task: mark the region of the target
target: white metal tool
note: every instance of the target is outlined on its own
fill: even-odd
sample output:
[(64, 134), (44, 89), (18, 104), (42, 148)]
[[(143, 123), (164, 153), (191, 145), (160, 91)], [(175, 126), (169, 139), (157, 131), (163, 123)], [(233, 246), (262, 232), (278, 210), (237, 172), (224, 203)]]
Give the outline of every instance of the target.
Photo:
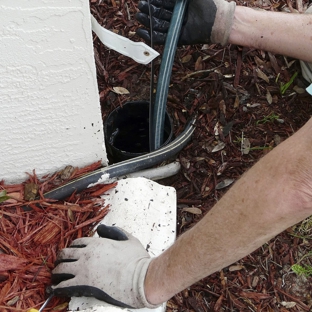
[(131, 58), (137, 62), (143, 64), (147, 64), (151, 62), (155, 58), (159, 55), (159, 53), (144, 43), (142, 42), (134, 42), (127, 38), (126, 38), (106, 29), (99, 24), (95, 18), (91, 15), (92, 30), (94, 31), (103, 44), (109, 48), (114, 50), (122, 54)]

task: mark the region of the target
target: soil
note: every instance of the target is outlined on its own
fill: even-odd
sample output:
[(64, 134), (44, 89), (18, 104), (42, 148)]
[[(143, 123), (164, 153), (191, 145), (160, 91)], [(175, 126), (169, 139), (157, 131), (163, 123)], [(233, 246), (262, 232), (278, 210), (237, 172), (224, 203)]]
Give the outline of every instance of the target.
[[(159, 182), (176, 188), (178, 207), (177, 231), (179, 235), (197, 223), (223, 195), (227, 190), (229, 181), (235, 181), (259, 159), (301, 127), (311, 116), (311, 98), (305, 93), (298, 60), (258, 50), (232, 45), (224, 47), (212, 44), (208, 45), (182, 46), (177, 49), (170, 85), (167, 108), (174, 125), (174, 135), (178, 135), (193, 114), (198, 113), (195, 131), (192, 140), (177, 156), (182, 166), (179, 174)], [(311, 265), (312, 230), (308, 228), (303, 232), (303, 227), (299, 224), (285, 231), (251, 254), (232, 265), (200, 281), (177, 295), (167, 303), (167, 311), (312, 311), (312, 276), (297, 276), (290, 267), (297, 263)], [(94, 46), (98, 83), (103, 119), (104, 121), (111, 111), (129, 101), (149, 100), (150, 84), (150, 65), (142, 65), (105, 47), (94, 34)], [(139, 26), (133, 16), (137, 11), (137, 1), (112, 0), (108, 1), (90, 0), (91, 11), (100, 24), (113, 31), (134, 41), (141, 41), (134, 33)], [(304, 1), (261, 1), (241, 2), (237, 0), (238, 4), (278, 11), (303, 11), (308, 3)], [(283, 94), (280, 87), (287, 84), (296, 73), (299, 73)], [(114, 92), (113, 87), (123, 87), (130, 93), (120, 94)], [(154, 61), (156, 79), (161, 60), (161, 56)], [(184, 207), (197, 207), (196, 213), (185, 211)], [(162, 53), (162, 47), (158, 46), (154, 48)], [(222, 181), (226, 187), (216, 187)]]

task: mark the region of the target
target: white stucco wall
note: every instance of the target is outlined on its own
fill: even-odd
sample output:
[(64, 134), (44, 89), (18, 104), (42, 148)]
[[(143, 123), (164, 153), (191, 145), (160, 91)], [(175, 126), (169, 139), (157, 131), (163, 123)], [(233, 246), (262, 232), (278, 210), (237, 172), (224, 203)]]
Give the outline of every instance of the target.
[(39, 175), (57, 171), (66, 165), (81, 166), (89, 164), (100, 159), (106, 164), (106, 154), (104, 144), (101, 115), (98, 97), (90, 22), (89, 0), (0, 0), (0, 159), (0, 178), (11, 184), (25, 179), (25, 172), (31, 172), (34, 168)]

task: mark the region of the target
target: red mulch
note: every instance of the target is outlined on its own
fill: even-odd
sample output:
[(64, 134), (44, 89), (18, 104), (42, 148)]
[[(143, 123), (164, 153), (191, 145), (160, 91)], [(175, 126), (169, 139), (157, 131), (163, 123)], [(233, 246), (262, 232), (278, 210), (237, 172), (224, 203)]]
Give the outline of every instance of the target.
[[(302, 126), (311, 114), (311, 98), (296, 91), (302, 86), (299, 75), (283, 95), (280, 91), (280, 85), (287, 83), (295, 72), (300, 72), (299, 61), (261, 51), (229, 45), (225, 48), (212, 44), (179, 47), (174, 64), (167, 106), (174, 124), (174, 135), (180, 134), (191, 114), (198, 112), (198, 119), (192, 142), (177, 156), (183, 165), (180, 174), (160, 182), (177, 188), (178, 210), (177, 230), (179, 234), (191, 227), (203, 217), (228, 188), (215, 187), (227, 179), (235, 180), (260, 158)], [(299, 263), (311, 265), (312, 230), (303, 231), (299, 224), (282, 233), (254, 252), (232, 265), (200, 281), (172, 298), (167, 305), (167, 311), (294, 311), (312, 311), (312, 277), (298, 276), (292, 272), (291, 265)], [(38, 201), (45, 209), (28, 212), (21, 210), (23, 205), (19, 198), (2, 209), (0, 247), (13, 258), (3, 263), (8, 271), (0, 272), (0, 311), (14, 311), (42, 304), (45, 289), (57, 250), (68, 245), (71, 240), (89, 234), (92, 227), (84, 230), (77, 225), (100, 215), (98, 199), (90, 205), (91, 196), (89, 190), (80, 194), (75, 194), (65, 203), (51, 203), (44, 200)], [(141, 65), (103, 46), (94, 35), (94, 46), (98, 83), (103, 119), (114, 109), (127, 101), (149, 100), (150, 66)], [(133, 34), (138, 25), (133, 16), (137, 9), (137, 1), (112, 0), (107, 2), (100, 0), (90, 0), (91, 11), (98, 21), (107, 28), (135, 41), (141, 40)], [(245, 2), (237, 0), (238, 4), (270, 10), (300, 10), (307, 6), (307, 1), (259, 1)], [(38, 181), (33, 174), (28, 181), (40, 185), (39, 194), (43, 193), (43, 187), (52, 188), (61, 175), (57, 174), (46, 182)], [(51, 238), (37, 233), (49, 232), (48, 225), (54, 223), (55, 237), (59, 238), (56, 247), (50, 248)], [(24, 186), (5, 186), (0, 183), (0, 188), (6, 188), (13, 195), (23, 194)], [(129, 95), (118, 95), (112, 91), (114, 87), (124, 87), (129, 91)], [(199, 207), (202, 214), (194, 214), (182, 208), (194, 206)], [(250, 149), (242, 153), (242, 138), (249, 139)], [(38, 254), (34, 255), (33, 244), (43, 243)], [(155, 61), (156, 77), (161, 58)], [(51, 305), (55, 306), (63, 302), (56, 298)], [(70, 170), (70, 179), (78, 174)], [(20, 256), (24, 253), (31, 252), (31, 256)], [(217, 146), (221, 147), (217, 152), (211, 152)], [(78, 205), (84, 212), (75, 211)], [(163, 48), (155, 47), (161, 54)], [(26, 287), (33, 284), (29, 290), (29, 296)], [(79, 231), (72, 232), (76, 225)], [(36, 298), (34, 291), (41, 295)]]
[[(48, 200), (43, 198), (42, 194), (72, 179), (77, 178), (83, 174), (98, 169), (102, 165), (98, 162), (82, 169), (70, 167), (39, 180), (35, 174), (30, 175), (28, 180), (24, 183), (16, 185), (7, 185), (0, 181), (0, 191), (5, 190), (10, 199), (0, 203), (0, 311), (25, 311), (30, 308), (40, 308), (47, 296), (46, 289), (51, 283), (51, 274), (58, 251), (69, 246), (74, 239), (92, 235), (96, 224), (101, 221), (108, 211), (108, 206), (104, 206), (104, 200), (100, 198), (101, 194), (116, 185), (116, 183), (108, 185), (103, 189), (103, 185), (97, 185), (78, 194), (73, 194), (65, 201)], [(54, 297), (45, 311), (66, 311), (68, 299)], [(40, 199), (25, 200), (26, 196), (40, 195)], [(35, 190), (33, 194), (27, 194), (28, 185)]]

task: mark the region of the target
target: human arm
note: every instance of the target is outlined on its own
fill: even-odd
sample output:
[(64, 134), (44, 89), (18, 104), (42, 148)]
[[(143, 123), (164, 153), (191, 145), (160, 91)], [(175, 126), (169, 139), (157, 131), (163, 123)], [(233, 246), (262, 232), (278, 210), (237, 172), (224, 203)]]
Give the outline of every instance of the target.
[[(312, 168), (311, 164), (312, 146), (312, 119), (291, 137), (279, 145), (265, 156), (237, 181), (233, 186), (205, 216), (199, 223), (185, 233), (167, 250), (156, 258), (151, 259), (141, 244), (136, 239), (130, 240), (126, 247), (124, 243), (116, 241), (112, 244), (104, 238), (87, 238), (95, 245), (81, 254), (82, 248), (73, 249), (73, 253), (61, 252), (58, 259), (63, 265), (58, 266), (52, 273), (58, 277), (78, 274), (78, 280), (73, 278), (57, 284), (54, 290), (57, 296), (76, 295), (75, 291), (78, 285), (80, 290), (78, 295), (95, 295), (87, 289), (85, 293), (83, 286), (89, 286), (97, 288), (101, 291), (108, 292), (105, 288), (118, 291), (108, 294), (114, 299), (127, 305), (139, 308), (143, 306), (154, 307), (170, 298), (175, 294), (203, 278), (231, 264), (247, 255), (276, 235), (312, 214)], [(68, 258), (72, 261), (80, 258), (80, 262), (67, 263)], [(88, 243), (79, 239), (78, 243)], [(121, 279), (120, 276), (131, 277)], [(101, 301), (106, 299), (100, 295)]]
[(305, 126), (266, 155), (235, 183), (232, 187), (205, 216), (202, 220), (191, 229), (182, 235), (171, 247), (150, 263), (145, 280), (145, 292), (147, 300), (151, 303), (156, 304), (167, 300), (175, 294), (203, 278), (231, 264), (252, 252), (277, 234), (312, 214), (312, 168), (311, 164), (312, 146), (312, 119)]
[[(235, 6), (234, 2), (228, 2), (225, 0), (191, 0), (186, 14), (187, 18), (182, 28), (179, 43), (184, 44), (207, 43), (220, 43), (224, 45), (228, 43), (264, 50), (300, 59), (308, 62), (312, 62), (312, 55), (311, 51), (312, 47), (311, 31), (312, 25), (312, 14), (302, 14), (275, 12), (260, 10), (256, 10), (252, 8), (240, 6)], [(151, 0), (151, 3), (156, 3), (155, 7), (165, 6), (166, 15), (163, 10), (153, 9), (154, 31), (154, 43), (164, 44), (168, 29), (174, 1), (170, 0)], [(141, 1), (139, 7), (143, 13), (137, 13), (136, 18), (147, 28), (149, 28), (149, 21), (146, 2)], [(150, 35), (148, 31), (138, 30), (137, 33), (145, 40), (149, 41)]]
[(236, 6), (232, 27), (229, 38), (229, 43), (258, 49), (296, 58), (308, 62), (312, 62), (312, 38), (311, 34), (312, 26), (312, 14), (303, 14), (276, 12), (260, 10), (256, 10), (251, 8), (240, 6)]

